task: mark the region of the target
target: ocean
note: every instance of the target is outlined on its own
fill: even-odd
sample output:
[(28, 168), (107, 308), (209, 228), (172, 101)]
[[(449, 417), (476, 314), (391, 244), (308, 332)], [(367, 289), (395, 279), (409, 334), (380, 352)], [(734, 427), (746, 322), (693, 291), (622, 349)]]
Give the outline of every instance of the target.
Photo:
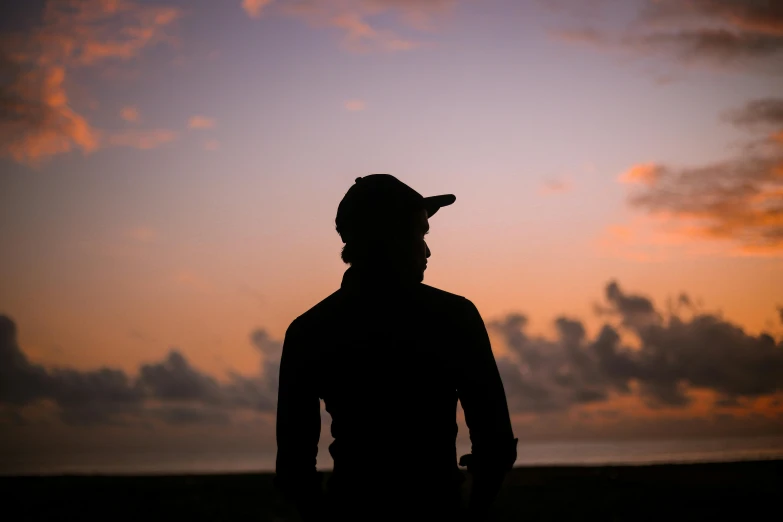
[[(783, 437), (759, 437), (755, 438), (732, 438), (689, 440), (631, 440), (607, 442), (519, 442), (516, 466), (585, 465), (624, 465), (664, 463), (712, 462), (783, 459)], [(100, 454), (82, 453), (63, 455), (0, 455), (0, 475), (117, 474), (121, 475), (148, 474), (268, 472), (274, 469), (274, 454), (258, 452), (228, 452), (129, 452), (121, 454)], [(331, 461), (327, 452), (321, 449), (318, 466), (323, 470), (331, 468)], [(458, 448), (459, 455), (467, 452), (468, 448)]]

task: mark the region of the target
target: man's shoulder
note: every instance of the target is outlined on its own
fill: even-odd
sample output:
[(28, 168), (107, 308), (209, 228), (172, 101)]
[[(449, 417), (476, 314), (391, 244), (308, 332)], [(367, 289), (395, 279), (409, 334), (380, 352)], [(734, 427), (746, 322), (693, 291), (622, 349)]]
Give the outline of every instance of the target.
[(334, 315), (336, 309), (342, 305), (342, 298), (340, 290), (337, 290), (294, 319), (288, 330), (305, 329), (310, 329), (325, 321), (330, 320)]
[(419, 291), (422, 297), (427, 300), (436, 305), (441, 306), (457, 308), (468, 308), (473, 305), (470, 300), (463, 296), (430, 286), (423, 283), (419, 285)]

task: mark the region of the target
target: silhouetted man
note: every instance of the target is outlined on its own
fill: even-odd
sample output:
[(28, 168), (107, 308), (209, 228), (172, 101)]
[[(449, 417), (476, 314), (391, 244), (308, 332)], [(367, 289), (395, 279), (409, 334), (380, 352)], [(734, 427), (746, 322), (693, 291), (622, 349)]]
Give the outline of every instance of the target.
[[(341, 288), (292, 322), (286, 333), (280, 367), (277, 421), (277, 485), (296, 505), (304, 520), (323, 520), (328, 512), (335, 520), (453, 520), (461, 516), (459, 489), (463, 476), (456, 464), (456, 400), (462, 404), (472, 443), (472, 453), (462, 458), (474, 480), (467, 510), (469, 518), (480, 519), (494, 500), (503, 478), (516, 459), (517, 440), (513, 437), (505, 395), (484, 323), (475, 306), (465, 298), (421, 284), (430, 253), (424, 237), (429, 229), (428, 218), (457, 199), (452, 194), (425, 198), (389, 174), (376, 174), (357, 179), (339, 204), (335, 226), (345, 244), (341, 258), (350, 265), (343, 277)], [(331, 416), (334, 441), (329, 448), (335, 467), (324, 496), (315, 464), (321, 423), (319, 398)]]

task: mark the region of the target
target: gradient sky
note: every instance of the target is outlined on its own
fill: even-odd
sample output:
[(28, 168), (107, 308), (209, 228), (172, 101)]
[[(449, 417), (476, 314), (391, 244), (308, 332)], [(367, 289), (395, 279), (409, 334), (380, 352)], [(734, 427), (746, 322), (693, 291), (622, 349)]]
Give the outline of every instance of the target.
[[(783, 368), (783, 90), (783, 10), (770, 3), (727, 0), (660, 1), (282, 0), (134, 2), (123, 0), (15, 2), (2, 8), (0, 160), (0, 309), (17, 327), (2, 349), (24, 353), (27, 370), (3, 376), (10, 384), (0, 396), (9, 440), (42, 440), (55, 428), (79, 438), (106, 428), (115, 413), (111, 407), (86, 421), (66, 414), (74, 406), (49, 388), (19, 393), (32, 366), (54, 378), (67, 370), (79, 377), (106, 366), (141, 382), (141, 365), (161, 364), (172, 349), (183, 355), (188, 369), (222, 387), (238, 374), (268, 379), (277, 351), (263, 349), (257, 331), (276, 347), (291, 320), (337, 288), (344, 267), (333, 222), (338, 202), (355, 177), (375, 172), (390, 172), (425, 195), (454, 193), (458, 201), (432, 219), (429, 244), (433, 254), (424, 282), (472, 299), (489, 325), (497, 353), (525, 369), (526, 350), (514, 344), (513, 313), (526, 315), (525, 333), (553, 351), (564, 336), (553, 321), (564, 316), (583, 324), (587, 345), (610, 323), (631, 351), (645, 345), (645, 336), (622, 299), (650, 299), (658, 327), (670, 332), (672, 313), (692, 327), (702, 316), (743, 330), (726, 352), (696, 352), (712, 370), (725, 363), (751, 381), (754, 367)], [(557, 402), (551, 409), (523, 406), (514, 412), (521, 431), (547, 437), (569, 436), (577, 422), (593, 428), (597, 438), (635, 432), (630, 426), (695, 421), (681, 433), (709, 433), (717, 423), (750, 423), (761, 433), (782, 432), (781, 378), (771, 377), (756, 389), (729, 386), (729, 372), (705, 382), (683, 370), (675, 379), (687, 401), (669, 400), (638, 374), (627, 392), (607, 387), (601, 400)], [(253, 425), (270, 445), (270, 409), (215, 406), (199, 397), (152, 394), (143, 400), (145, 412), (157, 404), (222, 412), (207, 426), (163, 416), (152, 421), (122, 410), (130, 434), (136, 423), (160, 422), (156, 445), (178, 428), (220, 439)], [(703, 338), (720, 345), (721, 332)]]

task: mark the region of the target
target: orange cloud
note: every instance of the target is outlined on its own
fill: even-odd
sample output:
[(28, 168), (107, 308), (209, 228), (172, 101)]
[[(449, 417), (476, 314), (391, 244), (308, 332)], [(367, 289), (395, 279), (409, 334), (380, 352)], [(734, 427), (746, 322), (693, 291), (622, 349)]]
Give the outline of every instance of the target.
[(697, 231), (670, 214), (636, 216), (629, 223), (608, 225), (593, 243), (596, 253), (600, 256), (644, 263), (657, 263), (669, 261), (675, 258), (693, 258), (725, 254), (725, 248), (708, 242), (693, 241)]
[(661, 167), (652, 163), (647, 163), (643, 164), (639, 164), (632, 167), (617, 179), (622, 183), (633, 184), (638, 183), (651, 186), (654, 185), (661, 175)]
[(206, 142), (205, 141), (204, 148), (205, 150), (210, 151), (216, 151), (220, 149), (220, 142), (216, 140), (210, 140)]
[(71, 0), (67, 2), (50, 0), (45, 5), (41, 24), (31, 30), (7, 35), (0, 56), (0, 71), (8, 80), (0, 88), (0, 107), (6, 115), (0, 123), (0, 155), (25, 163), (34, 164), (48, 157), (77, 149), (86, 154), (99, 149), (101, 132), (93, 128), (86, 118), (69, 105), (66, 84), (69, 69), (94, 66), (110, 58), (126, 60), (136, 57), (144, 48), (166, 39), (164, 29), (179, 16), (180, 11), (172, 8), (139, 4), (129, 0)]
[(242, 8), (246, 11), (248, 15), (254, 18), (261, 16), (262, 10), (269, 4), (274, 0), (243, 0), (242, 4)]
[(139, 117), (139, 113), (136, 107), (124, 107), (120, 112), (120, 117), (124, 120), (128, 122), (134, 122), (138, 121)]
[[(675, 168), (663, 165), (649, 164), (636, 165), (620, 176), (619, 181), (636, 185), (629, 198), (630, 206), (662, 220), (670, 232), (692, 239), (722, 242), (727, 245), (730, 254), (783, 256), (783, 140), (779, 139), (783, 131), (777, 131), (771, 135), (751, 142), (742, 155), (725, 161), (692, 168)], [(770, 126), (783, 123), (783, 99), (752, 100), (743, 108), (734, 112), (731, 121), (736, 125)]]
[[(66, 72), (63, 67), (56, 66), (41, 70), (28, 70), (17, 75), (9, 86), (2, 88), (0, 95), (0, 102), (4, 115), (0, 124), (0, 156), (7, 156), (20, 163), (34, 164), (46, 157), (79, 149), (84, 153), (94, 152), (99, 147), (99, 133), (89, 125), (85, 118), (73, 110), (70, 106), (64, 86)], [(5, 66), (1, 70), (9, 70)]]
[(193, 116), (189, 119), (188, 126), (191, 129), (209, 129), (214, 127), (215, 123), (214, 119), (203, 116), (197, 115)]
[(108, 142), (113, 145), (129, 147), (145, 150), (157, 148), (167, 143), (174, 141), (177, 137), (177, 132), (166, 129), (153, 129), (151, 130), (133, 130), (116, 133), (109, 137)]
[(363, 100), (357, 99), (350, 99), (352, 100), (347, 100), (344, 104), (345, 109), (352, 112), (362, 111), (366, 108), (366, 104)]

